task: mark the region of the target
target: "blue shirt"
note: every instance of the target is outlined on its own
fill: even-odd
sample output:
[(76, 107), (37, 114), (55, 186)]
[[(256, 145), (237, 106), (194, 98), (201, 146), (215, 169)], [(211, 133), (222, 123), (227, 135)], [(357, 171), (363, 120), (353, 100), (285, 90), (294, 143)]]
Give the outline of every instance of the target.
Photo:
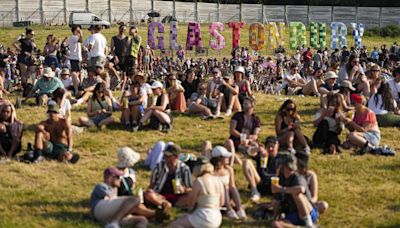
[(92, 213), (94, 213), (94, 210), (98, 203), (102, 200), (107, 196), (116, 197), (117, 194), (113, 187), (110, 186), (104, 183), (100, 183), (95, 186), (92, 192), (91, 197), (90, 204)]
[(33, 88), (33, 91), (35, 91), (39, 90), (38, 95), (49, 94), (53, 93), (56, 89), (60, 88), (64, 88), (64, 86), (62, 82), (59, 78), (54, 77), (49, 80), (49, 81), (42, 77), (36, 82)]

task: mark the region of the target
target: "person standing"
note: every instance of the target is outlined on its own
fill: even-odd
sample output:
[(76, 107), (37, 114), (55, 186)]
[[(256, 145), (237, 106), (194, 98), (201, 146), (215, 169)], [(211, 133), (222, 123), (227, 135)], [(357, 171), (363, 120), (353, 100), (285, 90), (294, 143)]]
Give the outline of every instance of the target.
[(134, 72), (136, 69), (137, 61), (139, 53), (142, 40), (141, 36), (138, 35), (138, 31), (136, 27), (137, 26), (132, 26), (131, 28), (130, 26), (129, 34), (130, 36), (128, 46), (129, 47), (128, 52), (128, 57), (127, 57), (125, 66), (126, 72)]
[(79, 26), (74, 25), (71, 29), (72, 34), (69, 38), (67, 43), (70, 51), (69, 54), (69, 59), (71, 67), (71, 78), (73, 83), (75, 94), (77, 94), (79, 85), (83, 78), (81, 76), (81, 72), (80, 74), (81, 69), (82, 53), (82, 45), (83, 33)]
[(96, 68), (96, 74), (100, 74), (104, 68), (104, 66), (106, 61), (107, 49), (107, 43), (106, 39), (102, 33), (101, 34), (102, 26), (100, 25), (95, 25), (93, 29), (94, 31), (92, 37), (89, 41), (88, 50), (89, 48), (90, 56), (90, 66), (95, 66)]
[(110, 47), (110, 52), (114, 57), (115, 58), (114, 63), (118, 66), (120, 70), (125, 71), (125, 61), (126, 59), (129, 41), (129, 37), (125, 36), (126, 26), (124, 25), (120, 25), (118, 35), (112, 37)]

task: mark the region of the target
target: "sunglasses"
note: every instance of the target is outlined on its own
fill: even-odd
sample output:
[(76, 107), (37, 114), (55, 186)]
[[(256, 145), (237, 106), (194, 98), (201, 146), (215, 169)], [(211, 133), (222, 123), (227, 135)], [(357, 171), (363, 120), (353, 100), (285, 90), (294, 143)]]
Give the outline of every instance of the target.
[(288, 111), (294, 111), (295, 109), (296, 108), (290, 107), (285, 109)]
[(378, 72), (381, 71), (377, 69), (373, 69), (372, 72)]

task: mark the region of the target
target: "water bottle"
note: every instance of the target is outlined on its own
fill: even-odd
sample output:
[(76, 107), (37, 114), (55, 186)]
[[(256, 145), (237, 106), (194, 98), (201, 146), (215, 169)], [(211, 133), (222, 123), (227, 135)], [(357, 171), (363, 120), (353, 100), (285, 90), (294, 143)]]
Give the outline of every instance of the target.
[(143, 190), (144, 189), (140, 188), (138, 190), (138, 197), (140, 201), (141, 204), (145, 203), (144, 202)]

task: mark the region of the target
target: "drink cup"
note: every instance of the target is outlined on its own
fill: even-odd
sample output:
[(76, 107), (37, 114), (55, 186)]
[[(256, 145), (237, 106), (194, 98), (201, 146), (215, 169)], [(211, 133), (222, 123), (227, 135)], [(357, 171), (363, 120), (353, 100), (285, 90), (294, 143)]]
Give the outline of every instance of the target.
[(354, 115), (354, 111), (350, 110), (347, 112), (347, 117), (351, 119), (352, 119)]
[(140, 188), (138, 190), (138, 197), (140, 201), (141, 204), (145, 203), (144, 202), (143, 190), (144, 189)]
[(174, 192), (175, 194), (179, 194), (180, 193), (179, 191), (181, 184), (180, 179), (173, 179), (172, 181)]
[(128, 102), (129, 104), (128, 98), (124, 98), (123, 101), (123, 105), (124, 109), (127, 109), (128, 107)]
[(267, 168), (268, 162), (268, 156), (264, 156), (266, 157), (261, 157), (261, 168)]
[(247, 137), (247, 135), (243, 133), (241, 133), (240, 136), (240, 142), (241, 144), (245, 144)]
[(279, 185), (279, 177), (271, 177), (271, 184), (274, 185)]

